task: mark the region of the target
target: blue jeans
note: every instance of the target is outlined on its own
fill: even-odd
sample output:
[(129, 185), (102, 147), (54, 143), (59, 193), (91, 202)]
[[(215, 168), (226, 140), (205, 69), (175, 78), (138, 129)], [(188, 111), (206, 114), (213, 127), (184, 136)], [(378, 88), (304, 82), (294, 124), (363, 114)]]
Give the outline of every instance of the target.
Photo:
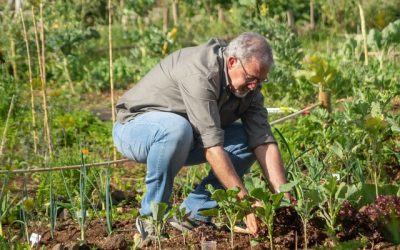
[[(147, 163), (147, 170), (145, 179), (146, 191), (141, 204), (140, 215), (151, 215), (151, 210), (150, 206), (153, 201), (157, 203), (162, 202), (169, 204), (169, 200), (173, 189), (173, 182), (175, 177), (183, 166), (200, 164), (206, 162), (204, 154), (204, 149), (196, 146), (191, 125), (186, 119), (176, 114), (167, 112), (158, 112), (154, 111), (145, 113), (124, 124), (116, 122), (113, 129), (113, 137), (116, 148), (126, 157), (140, 163)], [(234, 166), (237, 173), (241, 177), (246, 173), (254, 162), (255, 158), (247, 143), (247, 135), (240, 123), (235, 123), (223, 128), (225, 132), (224, 145), (224, 149), (228, 154)], [(210, 218), (199, 215), (199, 211), (216, 207), (217, 203), (211, 199), (210, 194), (206, 189), (206, 185), (210, 184), (216, 188), (224, 188), (211, 170), (206, 178), (205, 177), (193, 192), (189, 194), (182, 204), (190, 214), (191, 218), (208, 222)]]

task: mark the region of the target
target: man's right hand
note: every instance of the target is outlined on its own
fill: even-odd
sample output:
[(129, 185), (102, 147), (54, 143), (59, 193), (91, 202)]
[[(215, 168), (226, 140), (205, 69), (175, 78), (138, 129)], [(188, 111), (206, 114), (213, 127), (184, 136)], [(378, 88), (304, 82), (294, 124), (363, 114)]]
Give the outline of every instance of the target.
[(258, 233), (259, 232), (259, 228), (258, 221), (254, 213), (249, 213), (251, 214), (247, 214), (245, 218), (245, 222), (247, 227), (246, 230), (250, 231), (248, 232), (254, 235)]

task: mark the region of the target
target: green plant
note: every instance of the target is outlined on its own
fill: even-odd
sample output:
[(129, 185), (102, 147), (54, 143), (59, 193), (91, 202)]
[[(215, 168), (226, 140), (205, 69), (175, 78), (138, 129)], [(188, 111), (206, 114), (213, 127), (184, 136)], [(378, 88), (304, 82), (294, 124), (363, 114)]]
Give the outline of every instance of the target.
[(321, 201), (320, 194), (319, 196), (319, 191), (316, 186), (316, 182), (314, 182), (310, 177), (302, 176), (300, 182), (296, 185), (296, 189), (298, 196), (297, 203), (294, 207), (297, 212), (301, 218), (303, 225), (304, 249), (308, 249), (308, 244), (307, 225), (310, 220), (314, 215), (315, 208), (317, 207)]
[(111, 189), (110, 182), (110, 170), (108, 167), (106, 170), (106, 180), (104, 190), (105, 188), (105, 201), (106, 207), (105, 205), (106, 214), (107, 228), (108, 234), (111, 234), (112, 232), (112, 199), (110, 189)]
[(285, 193), (279, 193), (273, 194), (261, 188), (257, 188), (250, 192), (250, 196), (255, 198), (261, 202), (262, 206), (255, 207), (255, 213), (267, 227), (268, 231), (268, 236), (270, 244), (270, 248), (274, 250), (273, 237), (273, 229), (275, 213), (277, 208), (281, 206), (281, 202)]
[(329, 84), (334, 80), (337, 74), (336, 68), (332, 66), (330, 62), (326, 59), (317, 54), (305, 57), (302, 63), (304, 70), (299, 70), (296, 75), (299, 77), (304, 77), (310, 82), (318, 86), (320, 92), (322, 92), (329, 88)]
[(337, 243), (336, 232), (340, 229), (338, 223), (337, 225), (337, 220), (340, 209), (344, 201), (348, 200), (351, 195), (355, 193), (357, 189), (355, 185), (348, 185), (343, 182), (338, 183), (336, 178), (332, 176), (327, 179), (318, 189), (320, 197), (318, 200), (320, 200), (318, 213), (320, 217), (324, 218), (326, 225), (326, 232), (330, 237), (334, 245)]
[(158, 203), (152, 202), (151, 205), (152, 217), (151, 215), (152, 223), (154, 226), (158, 244), (160, 250), (161, 248), (161, 235), (165, 224), (172, 214), (168, 211), (168, 205), (165, 203)]
[[(170, 210), (171, 216), (172, 217), (174, 217), (178, 222), (182, 224), (189, 216), (191, 214), (187, 213), (186, 208), (182, 207), (181, 209), (179, 206), (175, 206)], [(183, 230), (181, 231), (183, 239), (183, 244), (186, 245), (186, 238), (189, 232), (189, 230)]]
[(380, 70), (383, 70), (383, 62), (385, 54), (388, 55), (397, 48), (400, 41), (400, 19), (390, 23), (381, 31), (374, 29), (369, 30), (367, 41), (369, 46), (376, 50), (377, 50), (379, 63), (380, 63)]
[(81, 241), (85, 241), (85, 230), (86, 226), (85, 226), (87, 210), (86, 205), (86, 198), (87, 178), (87, 170), (85, 164), (84, 152), (82, 146), (81, 147), (80, 153), (81, 161), (80, 176), (79, 181), (79, 190), (80, 210), (78, 211), (79, 215), (78, 216), (80, 229), (81, 233)]
[(221, 219), (221, 225), (225, 225), (230, 230), (230, 234), (231, 248), (234, 249), (234, 229), (238, 221), (244, 218), (245, 215), (251, 211), (251, 204), (249, 200), (245, 199), (241, 199), (237, 196), (240, 191), (237, 187), (236, 188), (224, 190), (222, 189), (211, 190), (211, 198), (218, 203), (218, 208), (201, 211), (202, 216), (216, 216), (220, 217), (221, 215), (227, 219), (226, 222), (222, 217)]

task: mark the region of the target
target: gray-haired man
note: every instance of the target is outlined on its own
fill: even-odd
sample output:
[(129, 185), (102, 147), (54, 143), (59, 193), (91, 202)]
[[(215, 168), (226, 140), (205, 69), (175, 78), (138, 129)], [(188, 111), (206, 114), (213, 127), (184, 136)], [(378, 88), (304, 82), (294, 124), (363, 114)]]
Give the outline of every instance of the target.
[[(210, 184), (217, 188), (240, 188), (239, 197), (245, 196), (247, 192), (241, 178), (257, 159), (273, 191), (277, 192), (280, 186), (286, 182), (281, 156), (267, 120), (267, 112), (264, 106), (264, 99), (260, 91), (262, 83), (268, 80), (267, 76), (273, 64), (273, 58), (271, 49), (264, 37), (254, 33), (246, 32), (234, 39), (227, 45), (219, 39), (211, 39), (205, 44), (176, 51), (164, 59), (151, 70), (140, 82), (121, 97), (117, 105), (117, 120), (113, 130), (113, 136), (117, 149), (124, 155), (133, 160), (147, 164), (146, 185), (146, 193), (143, 198), (140, 211), (141, 215), (151, 215), (150, 202), (168, 202), (172, 192), (174, 178), (182, 167), (208, 162), (212, 170), (208, 175), (184, 201), (182, 205), (194, 220), (206, 221), (210, 219), (199, 214), (199, 211), (218, 206), (211, 198), (205, 187)], [(255, 214), (247, 214), (246, 225), (253, 234), (259, 230)], [(139, 222), (139, 231), (145, 231)]]

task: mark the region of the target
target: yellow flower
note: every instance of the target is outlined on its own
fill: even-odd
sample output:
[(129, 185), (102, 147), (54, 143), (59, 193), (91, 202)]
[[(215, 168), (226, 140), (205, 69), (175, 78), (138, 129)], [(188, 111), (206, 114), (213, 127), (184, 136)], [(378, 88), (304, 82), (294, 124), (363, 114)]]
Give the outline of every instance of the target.
[(83, 155), (88, 155), (89, 154), (89, 150), (87, 148), (83, 148), (81, 151)]
[(260, 8), (260, 15), (262, 16), (266, 16), (268, 15), (268, 11), (269, 9), (266, 3), (263, 3), (261, 4), (259, 10)]
[(167, 33), (167, 37), (170, 39), (175, 40), (177, 35), (177, 28), (175, 27), (173, 28), (172, 28), (170, 32)]

